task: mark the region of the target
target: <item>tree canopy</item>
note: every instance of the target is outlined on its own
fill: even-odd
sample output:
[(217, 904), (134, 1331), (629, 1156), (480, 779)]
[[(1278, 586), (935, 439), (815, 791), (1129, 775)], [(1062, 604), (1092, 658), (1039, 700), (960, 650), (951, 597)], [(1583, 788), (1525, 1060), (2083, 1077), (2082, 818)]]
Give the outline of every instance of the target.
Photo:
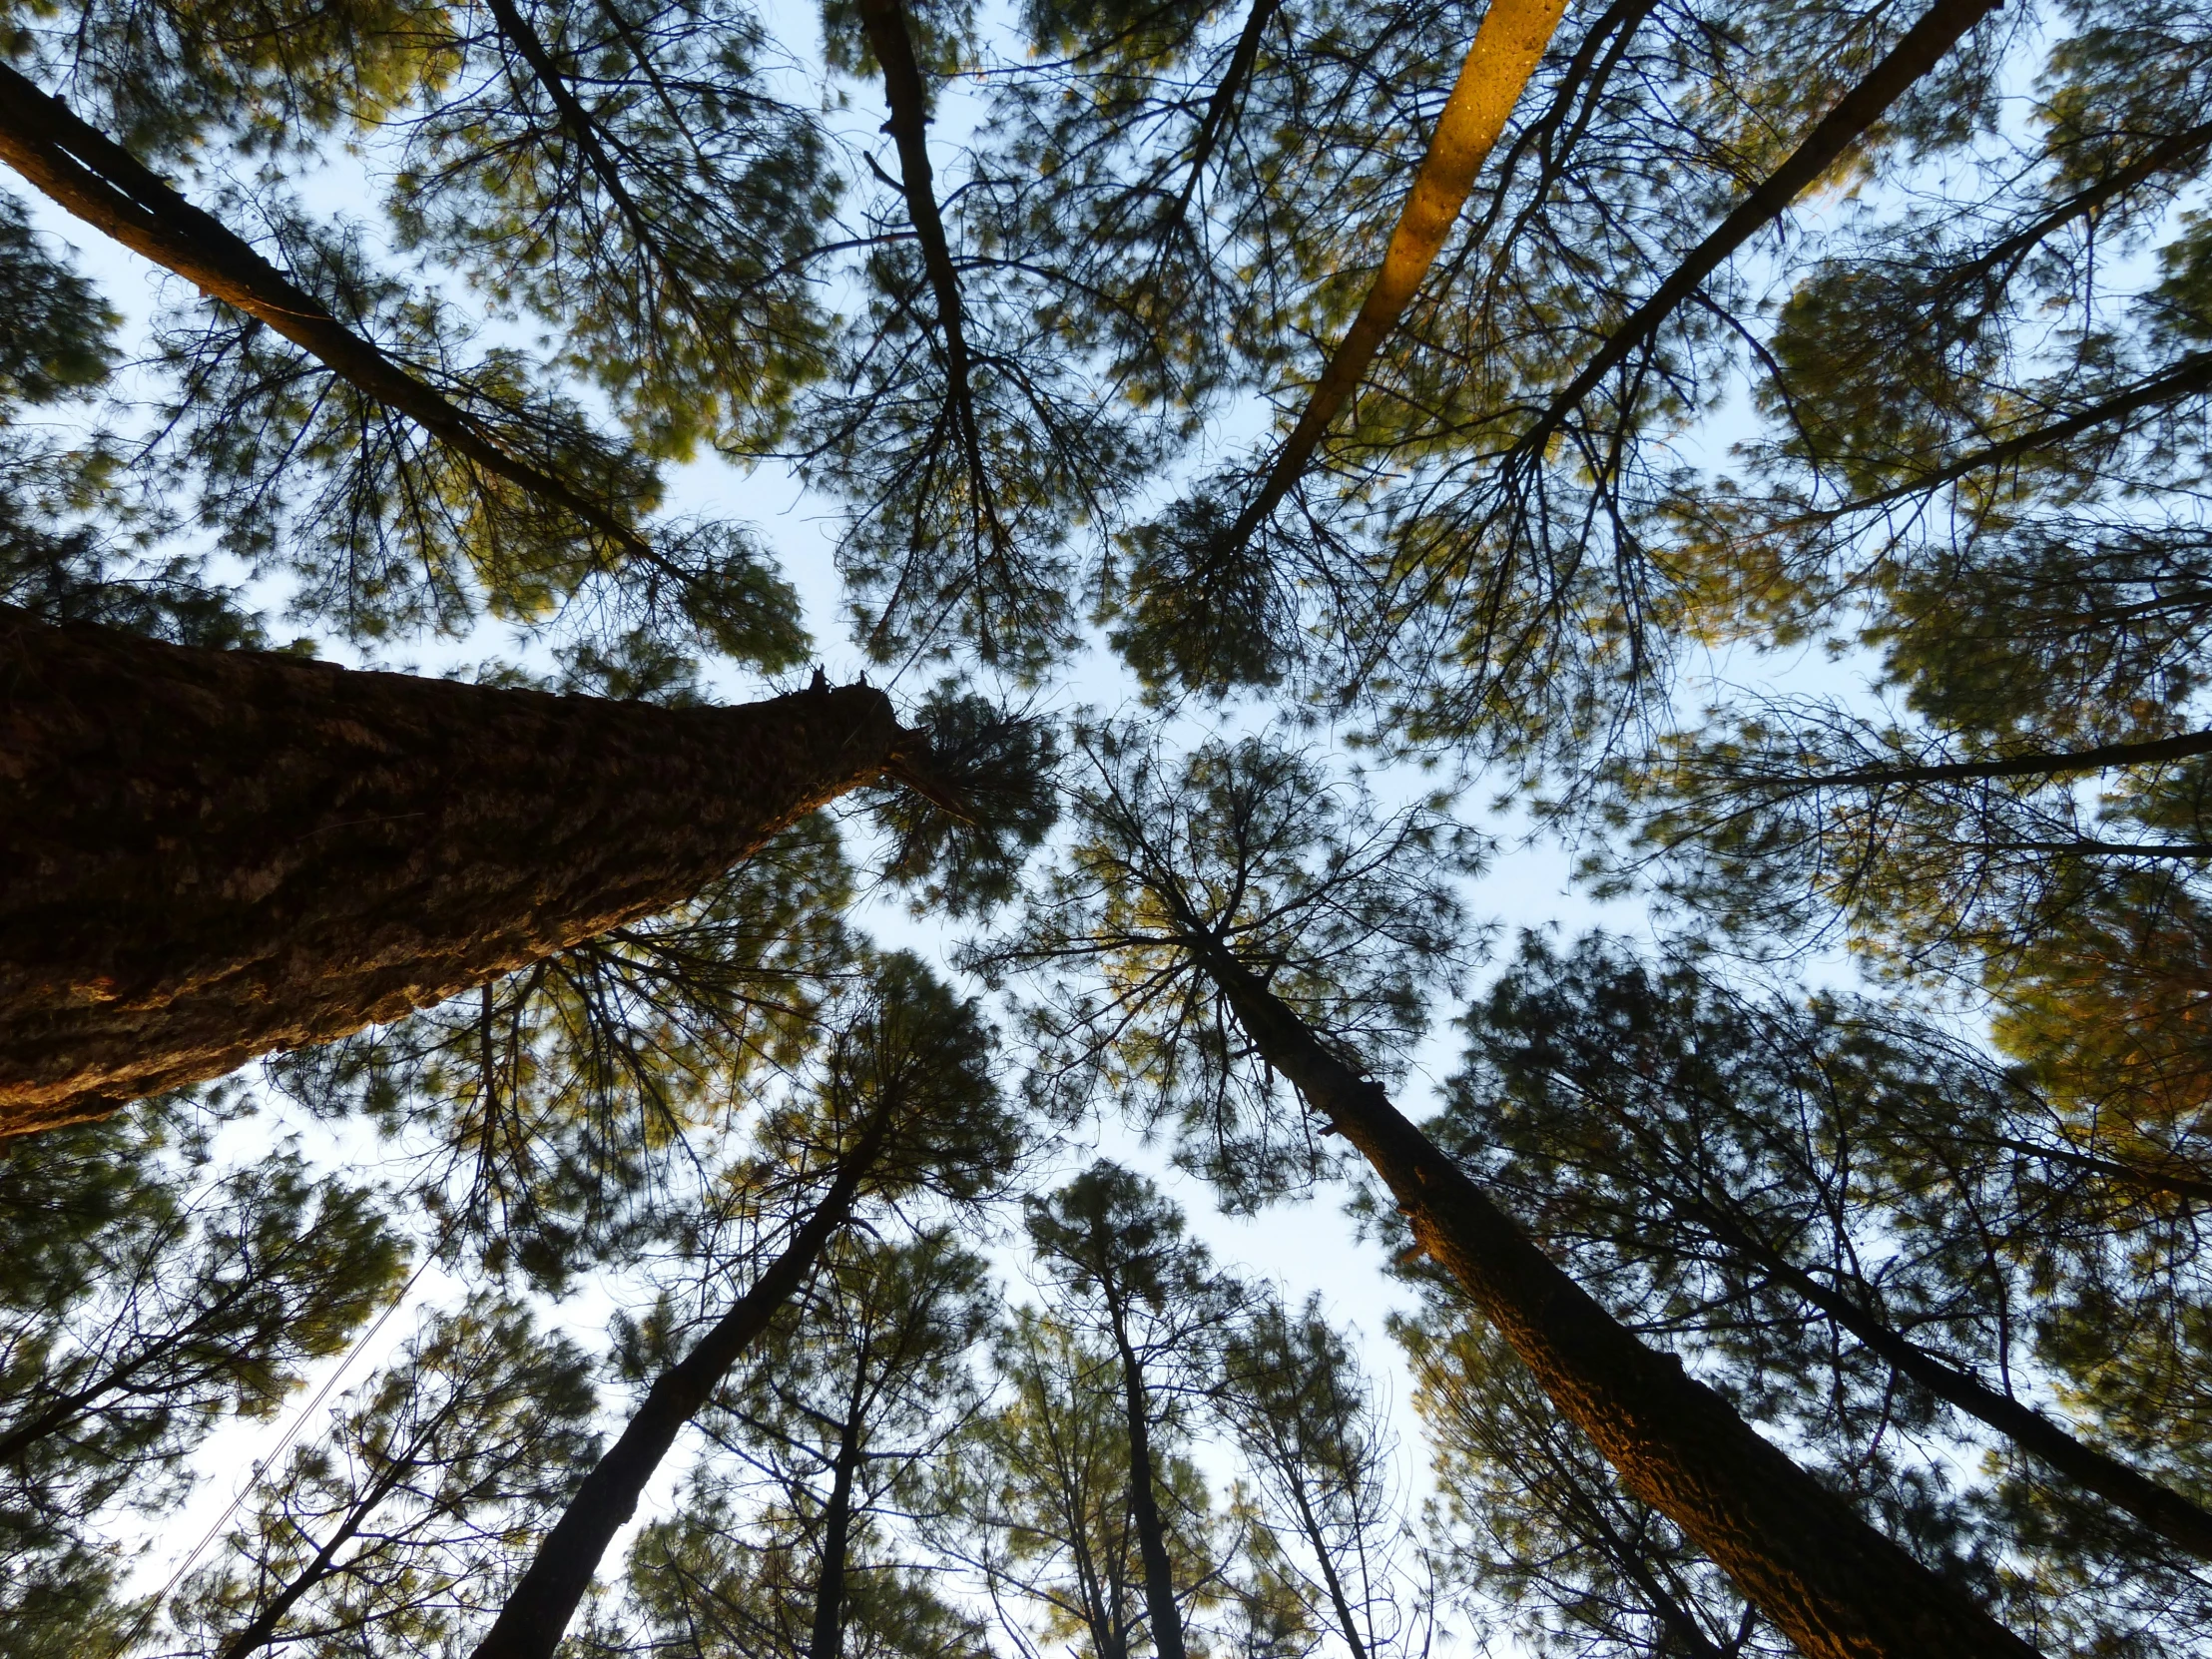
[(2212, 1196), (2212, 13), (2186, 0), (8, 0), (0, 58), (0, 1656), (603, 1659), (1411, 1659), (1458, 1654), (2180, 1659), (2212, 1621), (2212, 1282), (2199, 1236)]

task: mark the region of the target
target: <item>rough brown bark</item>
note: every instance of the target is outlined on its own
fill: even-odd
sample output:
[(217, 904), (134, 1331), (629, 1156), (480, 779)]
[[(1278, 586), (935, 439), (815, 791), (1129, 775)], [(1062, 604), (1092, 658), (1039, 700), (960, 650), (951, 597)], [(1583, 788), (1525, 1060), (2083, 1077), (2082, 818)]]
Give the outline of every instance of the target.
[(1737, 1416), (1717, 1393), (1688, 1377), (1678, 1361), (1647, 1348), (1529, 1241), (1459, 1168), (1393, 1107), (1380, 1085), (1359, 1076), (1212, 936), (1193, 926), (1185, 940), (1261, 1054), (1364, 1155), (1393, 1195), (1421, 1248), (1446, 1269), (1529, 1369), (1561, 1413), (1589, 1435), (1634, 1494), (1673, 1520), (1810, 1659), (2028, 1659), (2034, 1650), (1863, 1519)]
[(849, 1219), (861, 1183), (881, 1151), (889, 1120), (880, 1113), (841, 1167), (829, 1192), (776, 1261), (685, 1358), (657, 1379), (616, 1443), (600, 1458), (543, 1542), (471, 1659), (550, 1659), (591, 1582), (608, 1544), (635, 1511), (638, 1498), (685, 1423), (698, 1413), (784, 1305), (796, 1295), (833, 1234)]
[(727, 708), (674, 709), (357, 671), (276, 654), (191, 650), (86, 626), (50, 627), (0, 607), (0, 1136), (98, 1116), (137, 1096), (223, 1074), (261, 1053), (324, 1041), (402, 1015), (690, 896), (811, 810), (903, 764), (917, 748), (880, 691), (848, 686)]
[(132, 155), (13, 69), (0, 62), (0, 159), (72, 215), (290, 340), (358, 389), (406, 416), (479, 466), (582, 520), (627, 550), (681, 579), (632, 525), (513, 450), (476, 418), (345, 324), (211, 215), (189, 202)]

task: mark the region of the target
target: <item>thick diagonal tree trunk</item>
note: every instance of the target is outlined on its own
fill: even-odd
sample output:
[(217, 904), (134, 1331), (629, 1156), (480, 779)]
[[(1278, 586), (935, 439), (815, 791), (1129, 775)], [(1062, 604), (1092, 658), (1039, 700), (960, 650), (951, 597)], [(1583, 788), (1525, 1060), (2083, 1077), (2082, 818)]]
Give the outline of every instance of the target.
[(676, 709), (364, 672), (275, 654), (188, 649), (85, 626), (54, 628), (0, 607), (0, 1136), (97, 1116), (134, 1097), (220, 1075), (262, 1053), (323, 1041), (436, 1002), (621, 923), (680, 903), (814, 808), (900, 767), (918, 748), (879, 690), (822, 689), (739, 707)]
[(1405, 1215), (1419, 1247), (1439, 1263), (1527, 1366), (1562, 1414), (1590, 1436), (1631, 1492), (1673, 1520), (1809, 1659), (2032, 1659), (2033, 1649), (1864, 1519), (1739, 1417), (1719, 1394), (1687, 1376), (1677, 1360), (1649, 1349), (1537, 1248), (1458, 1166), (1394, 1108), (1380, 1085), (1362, 1077), (1187, 912), (1180, 917), (1194, 960), (1221, 990), (1259, 1053), (1370, 1162)]

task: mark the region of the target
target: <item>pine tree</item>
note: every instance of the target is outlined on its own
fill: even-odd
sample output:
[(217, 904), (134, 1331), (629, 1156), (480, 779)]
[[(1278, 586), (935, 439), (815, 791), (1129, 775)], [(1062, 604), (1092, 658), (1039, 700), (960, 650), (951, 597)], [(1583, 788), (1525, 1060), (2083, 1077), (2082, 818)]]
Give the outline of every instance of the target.
[[(1432, 871), (1391, 865), (1385, 850), (1412, 843), (1402, 821), (1380, 827), (1325, 795), (1299, 764), (1254, 741), (1200, 752), (1178, 776), (1141, 745), (1105, 749), (1082, 802), (1082, 838), (1069, 877), (1038, 895), (1025, 930), (997, 962), (1119, 961), (1105, 988), (1073, 988), (1076, 1035), (1138, 1053), (1230, 1025), (1249, 1048), (1225, 1053), (1230, 1065), (1262, 1063), (1294, 1084), (1310, 1110), (1366, 1159), (1406, 1218), (1414, 1238), (1528, 1365), (1558, 1408), (1602, 1449), (1630, 1490), (1681, 1526), (1788, 1637), (1810, 1653), (1915, 1652), (1934, 1640), (1966, 1651), (2016, 1655), (2032, 1650), (1962, 1592), (1796, 1465), (1672, 1356), (1653, 1351), (1535, 1246), (1473, 1178), (1396, 1109), (1330, 1014), (1424, 966), (1401, 961), (1367, 969), (1357, 949), (1450, 914)], [(1318, 915), (1316, 947), (1300, 960), (1298, 927)]]
[(1171, 1414), (1177, 1369), (1189, 1367), (1217, 1338), (1227, 1313), (1223, 1286), (1212, 1277), (1204, 1249), (1185, 1239), (1182, 1215), (1144, 1178), (1109, 1162), (1093, 1164), (1056, 1193), (1027, 1204), (1026, 1219), (1030, 1241), (1047, 1276), (1080, 1299), (1061, 1317), (1080, 1321), (1110, 1348), (1118, 1375), (1128, 1465), (1128, 1504), (1141, 1562), (1148, 1634), (1158, 1659), (1184, 1659), (1187, 1651), (1179, 1585), (1189, 1579), (1171, 1556), (1152, 1439), (1156, 1422)]
[[(972, 1571), (1000, 1617), (1022, 1639), (1063, 1640), (1089, 1659), (1133, 1659), (1151, 1640), (1150, 1568), (1135, 1513), (1128, 1403), (1119, 1356), (1106, 1341), (1031, 1309), (1019, 1309), (998, 1340), (996, 1358), (1001, 1396), (959, 1439), (945, 1465), (940, 1521), (930, 1528), (931, 1540), (948, 1559)], [(1199, 1607), (1227, 1593), (1230, 1565), (1204, 1478), (1190, 1460), (1170, 1417), (1147, 1427), (1152, 1488), (1163, 1552), (1173, 1575), (1178, 1629), (1187, 1637)]]
[(826, 1047), (812, 1099), (799, 1101), (764, 1122), (759, 1167), (743, 1185), (782, 1200), (772, 1236), (775, 1246), (744, 1295), (655, 1377), (623, 1431), (595, 1464), (545, 1536), (492, 1624), (473, 1650), (479, 1659), (550, 1656), (583, 1599), (610, 1539), (635, 1510), (641, 1492), (681, 1432), (799, 1295), (832, 1239), (850, 1223), (860, 1202), (930, 1194), (965, 1202), (991, 1191), (1014, 1155), (1013, 1128), (1001, 1109), (990, 1068), (989, 1037), (973, 1006), (955, 998), (910, 957), (888, 958)]
[(250, 1516), (227, 1537), (225, 1556), (184, 1588), (184, 1606), (173, 1614), (190, 1652), (220, 1659), (246, 1659), (265, 1650), (342, 1653), (382, 1647), (422, 1647), (445, 1639), (497, 1592), (512, 1552), (565, 1499), (598, 1443), (588, 1426), (597, 1402), (588, 1360), (571, 1342), (535, 1332), (528, 1310), (510, 1303), (428, 1319), (385, 1374), (355, 1389), (320, 1440), (297, 1449), (260, 1491)]
[(184, 1493), (192, 1451), (225, 1416), (269, 1417), (309, 1366), (335, 1355), (394, 1292), (404, 1252), (374, 1196), (337, 1178), (314, 1178), (294, 1152), (275, 1151), (250, 1168), (211, 1172), (174, 1102), (10, 1146), (0, 1187), (0, 1554), (9, 1570), (0, 1605), (15, 1649), (60, 1653), (103, 1630), (118, 1644), (142, 1621), (115, 1598), (125, 1564), (101, 1539), (121, 1508), (157, 1515)]
[(1346, 1336), (1323, 1318), (1318, 1295), (1294, 1313), (1273, 1297), (1251, 1299), (1251, 1311), (1224, 1347), (1217, 1405), (1264, 1494), (1265, 1525), (1283, 1548), (1286, 1572), (1310, 1627), (1330, 1629), (1356, 1659), (1420, 1651), (1435, 1630), (1425, 1570), (1393, 1492), (1392, 1444), (1384, 1419)]
[[(924, 1510), (933, 1465), (980, 1401), (966, 1359), (990, 1327), (986, 1265), (938, 1228), (891, 1246), (844, 1235), (830, 1246), (805, 1300), (789, 1306), (742, 1376), (723, 1387), (701, 1426), (720, 1451), (699, 1481), (707, 1505), (727, 1512), (752, 1488), (765, 1494), (765, 1510), (753, 1530), (724, 1522), (718, 1558), (742, 1548), (747, 1530), (767, 1533), (793, 1594), (767, 1601), (740, 1588), (745, 1576), (732, 1561), (726, 1586), (690, 1584), (675, 1562), (707, 1540), (670, 1534), (634, 1553), (629, 1581), (651, 1604), (718, 1622), (715, 1606), (733, 1598), (760, 1620), (745, 1645), (777, 1646), (769, 1631), (812, 1659), (883, 1650), (926, 1654), (943, 1633), (934, 1616), (943, 1606), (897, 1558), (891, 1526)], [(647, 1584), (657, 1570), (673, 1575), (665, 1583)]]
[[(2154, 1640), (2163, 1596), (2188, 1605), (2191, 1556), (2201, 1557), (2204, 1488), (2190, 1428), (2171, 1411), (2197, 1305), (2195, 1247), (2179, 1195), (2126, 1179), (2126, 1165), (2074, 1154), (2027, 1080), (1892, 1005), (1753, 997), (1678, 962), (1662, 973), (1596, 940), (1561, 958), (1531, 946), (1470, 1017), (1471, 1053), (1439, 1130), (1494, 1182), (1532, 1233), (1575, 1263), (1623, 1314), (1679, 1330), (1740, 1394), (1761, 1397), (1848, 1480), (1903, 1517), (1955, 1511), (1947, 1480), (1896, 1432), (1984, 1444), (2001, 1503), (2102, 1511), (2069, 1545), (2077, 1564), (2105, 1550), (2130, 1563), (2118, 1576), (2166, 1587), (2138, 1598), (2096, 1597), (2057, 1616), (2140, 1627), (2130, 1640)], [(2033, 1549), (2045, 1526), (2029, 1519), (2013, 1550)], [(2115, 1274), (2106, 1252), (2124, 1238), (2131, 1268)]]

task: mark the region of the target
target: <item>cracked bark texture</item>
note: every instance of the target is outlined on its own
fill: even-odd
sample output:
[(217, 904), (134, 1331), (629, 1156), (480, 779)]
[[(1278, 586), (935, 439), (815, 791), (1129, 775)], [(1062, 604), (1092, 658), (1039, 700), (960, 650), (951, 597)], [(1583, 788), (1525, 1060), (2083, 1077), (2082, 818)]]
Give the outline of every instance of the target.
[(678, 904), (810, 811), (897, 766), (913, 743), (879, 690), (819, 688), (746, 706), (678, 709), (358, 671), (286, 656), (178, 647), (88, 626), (52, 627), (0, 606), (0, 1138), (97, 1116), (150, 1093), (221, 1075), (263, 1053), (321, 1042), (437, 1002), (618, 924)]

